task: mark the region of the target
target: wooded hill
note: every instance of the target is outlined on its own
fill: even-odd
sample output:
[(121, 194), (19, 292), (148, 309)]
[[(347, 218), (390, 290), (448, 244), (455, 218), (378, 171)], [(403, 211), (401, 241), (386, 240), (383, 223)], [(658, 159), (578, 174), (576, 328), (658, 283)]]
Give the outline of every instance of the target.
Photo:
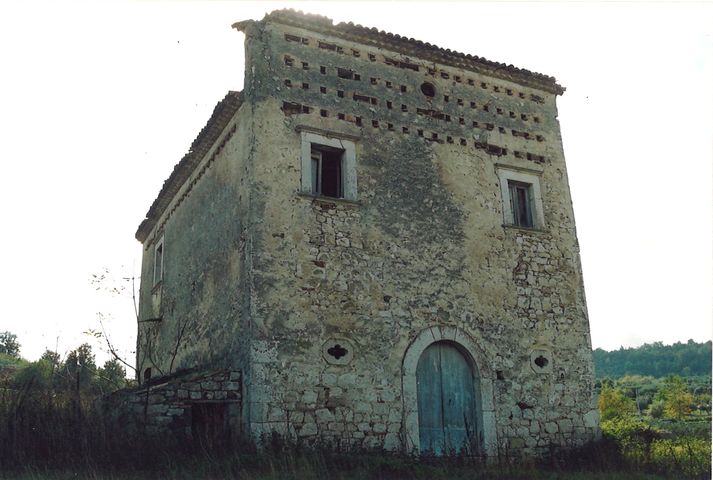
[(637, 375), (659, 377), (664, 377), (668, 375), (694, 376), (711, 375), (711, 363), (712, 345), (711, 341), (700, 343), (690, 340), (686, 343), (677, 343), (670, 345), (665, 345), (660, 341), (634, 348), (622, 348), (612, 351), (606, 351), (598, 348), (593, 351), (596, 378), (616, 378), (626, 375)]

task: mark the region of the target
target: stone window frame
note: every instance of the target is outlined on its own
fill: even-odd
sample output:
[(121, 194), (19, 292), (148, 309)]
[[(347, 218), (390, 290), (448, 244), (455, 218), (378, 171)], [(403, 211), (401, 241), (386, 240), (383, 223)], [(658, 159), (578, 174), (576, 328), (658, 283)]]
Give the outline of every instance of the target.
[(343, 138), (327, 136), (307, 131), (301, 131), (301, 181), (300, 192), (312, 196), (321, 196), (313, 191), (312, 178), (313, 178), (312, 167), (312, 149), (319, 146), (340, 149), (342, 152), (342, 163), (341, 167), (342, 183), (341, 197), (324, 197), (356, 201), (357, 199), (356, 151), (356, 146), (353, 141)]
[[(545, 223), (540, 181), (541, 172), (530, 170), (517, 169), (507, 166), (497, 166), (497, 174), (500, 184), (503, 212), (503, 226), (519, 228), (529, 230), (544, 230)], [(529, 204), (532, 221), (532, 226), (522, 226), (517, 224), (512, 207), (511, 188), (511, 184), (525, 185), (529, 187)]]
[[(163, 278), (165, 270), (165, 244), (164, 237), (162, 234), (154, 245), (153, 268), (153, 285), (154, 287), (162, 283)], [(160, 269), (157, 269), (157, 265), (159, 265), (160, 260)]]

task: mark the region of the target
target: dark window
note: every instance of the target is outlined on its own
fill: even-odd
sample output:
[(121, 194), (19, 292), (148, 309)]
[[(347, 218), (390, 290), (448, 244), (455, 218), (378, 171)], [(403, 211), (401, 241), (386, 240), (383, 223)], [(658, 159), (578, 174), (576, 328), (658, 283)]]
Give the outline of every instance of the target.
[(154, 266), (154, 285), (158, 284), (162, 280), (163, 270), (163, 239), (161, 239), (157, 245), (155, 249)]
[(313, 145), (311, 151), (312, 194), (337, 198), (343, 198), (343, 150), (319, 145)]
[(533, 228), (533, 224), (531, 202), (531, 185), (523, 182), (509, 181), (508, 184), (510, 196), (511, 207), (513, 214), (513, 224), (520, 227)]
[(151, 368), (146, 368), (144, 371), (144, 382), (148, 382), (151, 378), (152, 374), (152, 372)]

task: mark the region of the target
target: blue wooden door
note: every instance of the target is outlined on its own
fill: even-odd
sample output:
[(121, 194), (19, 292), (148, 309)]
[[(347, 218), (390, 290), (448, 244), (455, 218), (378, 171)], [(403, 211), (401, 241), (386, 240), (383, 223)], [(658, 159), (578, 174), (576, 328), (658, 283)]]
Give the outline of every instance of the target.
[(428, 347), (420, 357), (417, 368), (417, 385), (420, 447), (421, 453), (441, 455), (474, 452), (476, 434), (476, 412), (473, 373), (465, 357), (452, 344), (445, 342), (437, 342)]

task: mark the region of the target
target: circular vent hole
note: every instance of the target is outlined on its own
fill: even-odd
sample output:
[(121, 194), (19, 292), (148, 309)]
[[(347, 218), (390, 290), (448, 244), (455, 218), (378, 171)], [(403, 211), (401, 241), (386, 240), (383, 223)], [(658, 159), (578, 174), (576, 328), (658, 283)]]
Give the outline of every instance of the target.
[(339, 344), (336, 344), (328, 349), (327, 352), (328, 354), (338, 360), (348, 354), (348, 350), (343, 347)]
[(540, 368), (545, 368), (548, 364), (549, 363), (548, 359), (541, 355), (534, 360), (534, 363)]
[(434, 85), (428, 82), (424, 82), (420, 87), (421, 91), (425, 96), (430, 97), (434, 97), (436, 92), (435, 87)]

